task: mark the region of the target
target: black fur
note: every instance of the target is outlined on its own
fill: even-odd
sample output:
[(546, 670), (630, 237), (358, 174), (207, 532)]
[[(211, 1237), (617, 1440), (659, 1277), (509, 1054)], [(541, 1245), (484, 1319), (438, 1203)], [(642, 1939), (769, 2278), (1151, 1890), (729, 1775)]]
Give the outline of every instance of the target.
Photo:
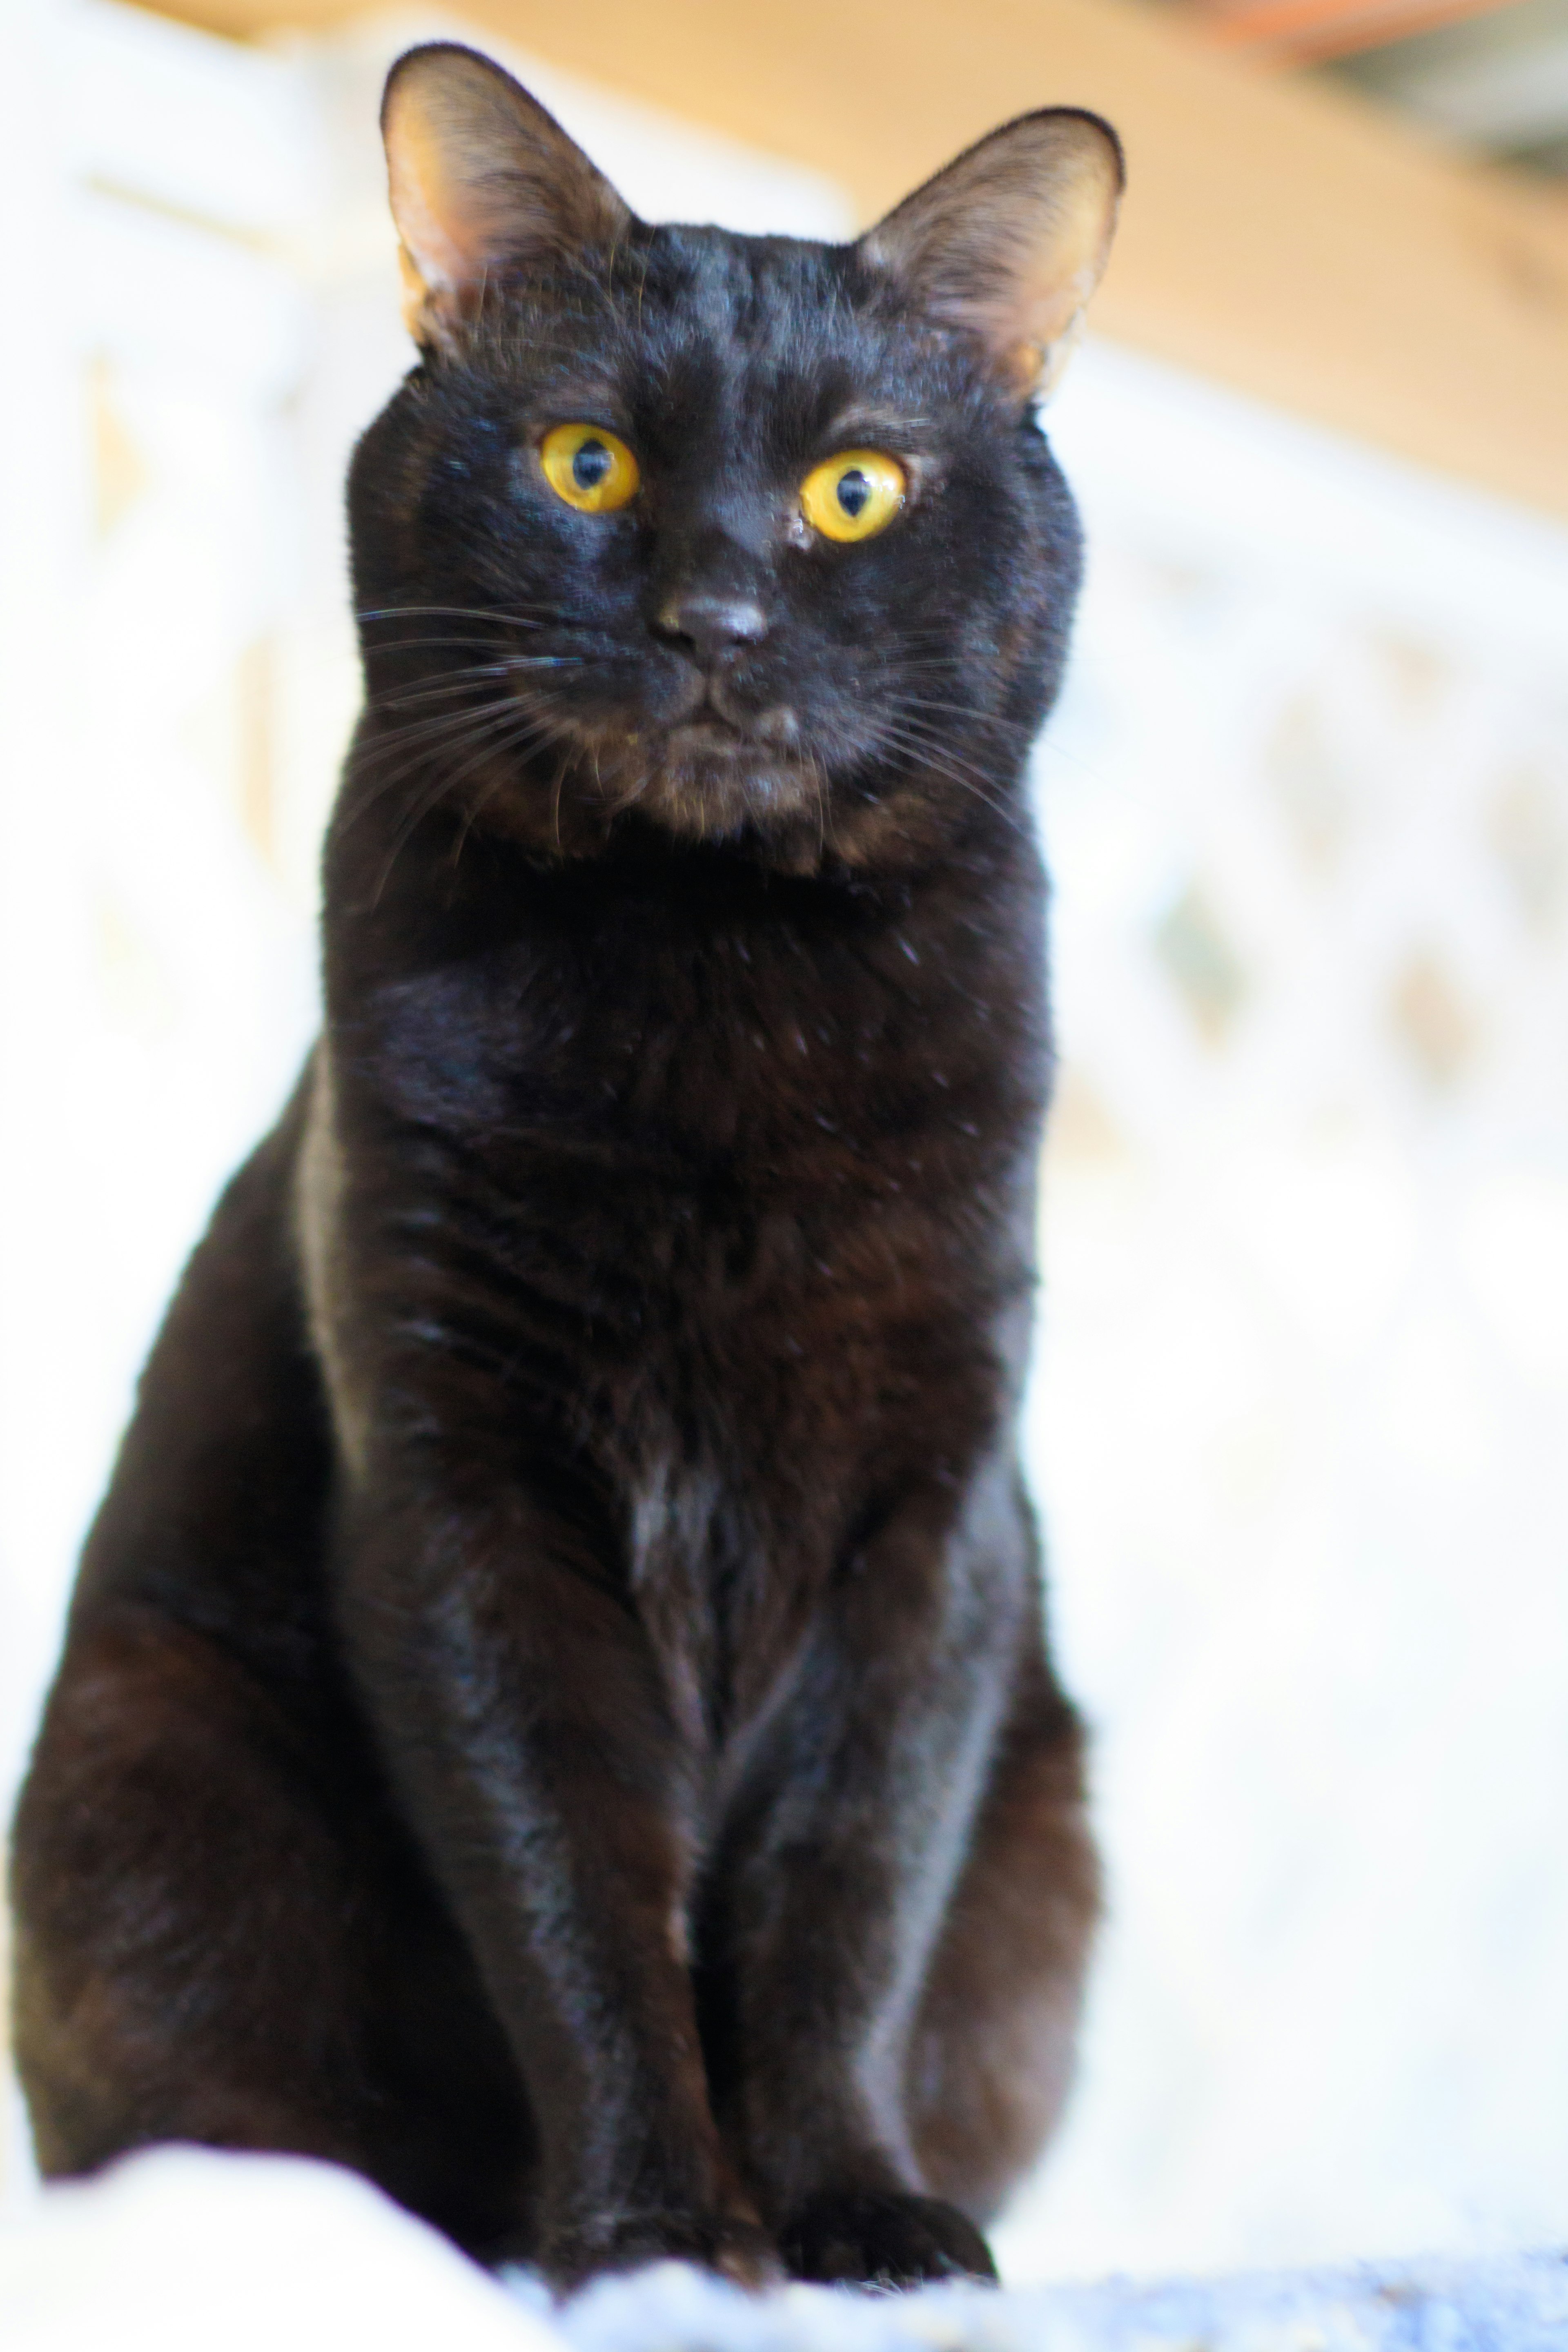
[[(1080, 557), (1071, 503), (1036, 422), (976, 341), (938, 322), (866, 251), (630, 223), (614, 245), (500, 276), (453, 348), (430, 351), (355, 454), (350, 510), (368, 695), (326, 852), (326, 1030), (293, 1105), (224, 1197), (170, 1313), (88, 1554), (16, 1835), (18, 2052), (45, 2168), (73, 2173), (157, 2137), (318, 2152), (358, 2167), (480, 2255), (536, 2258), (560, 2281), (658, 2254), (689, 2254), (743, 2277), (915, 2278), (990, 2271), (980, 2223), (1037, 2151), (1061, 2100), (1095, 1896), (1075, 1720), (1050, 1672), (1015, 1433), (1034, 1287), (1035, 1167), (1049, 1071), (1040, 875), (1025, 758), (1060, 673)], [(844, 546), (804, 531), (795, 494), (814, 462), (849, 445), (891, 449), (910, 470), (909, 506), (879, 537)], [(587, 516), (557, 500), (538, 469), (539, 435), (571, 418), (597, 423), (637, 452), (643, 490), (621, 513)]]

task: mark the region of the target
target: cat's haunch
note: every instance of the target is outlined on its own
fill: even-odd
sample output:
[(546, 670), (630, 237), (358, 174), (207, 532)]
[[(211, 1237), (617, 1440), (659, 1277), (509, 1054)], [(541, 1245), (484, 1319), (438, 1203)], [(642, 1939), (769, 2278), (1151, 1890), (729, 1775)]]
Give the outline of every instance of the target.
[(1077, 1721), (1051, 1671), (1016, 1432), (1035, 1289), (1035, 1170), (1049, 1074), (1042, 877), (1026, 785), (1028, 748), (1057, 689), (1080, 567), (1074, 510), (1034, 415), (1105, 260), (1122, 176), (1115, 138), (1094, 116), (1056, 109), (1003, 127), (844, 247), (642, 223), (540, 106), (488, 59), (445, 43), (411, 52), (390, 76), (383, 120), (416, 366), (355, 452), (349, 511), (366, 698), (325, 849), (325, 1028), (283, 1119), (230, 1184), (173, 1301), (87, 1553), (14, 1840), (18, 2057), (45, 2171), (70, 2175), (161, 2137), (314, 2154), (354, 2166), (483, 2259), (536, 2261), (554, 2281), (682, 2255), (756, 2285), (780, 2275), (892, 2283), (992, 2273), (981, 2227), (1039, 2149), (1063, 2099), (1097, 1892)]

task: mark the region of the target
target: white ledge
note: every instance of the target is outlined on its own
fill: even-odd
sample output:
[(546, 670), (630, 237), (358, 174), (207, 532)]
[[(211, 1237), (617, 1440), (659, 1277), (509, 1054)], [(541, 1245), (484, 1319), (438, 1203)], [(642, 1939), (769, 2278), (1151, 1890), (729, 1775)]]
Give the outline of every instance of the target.
[(1546, 2252), (1474, 2261), (1432, 2258), (1331, 2271), (1144, 2284), (1130, 2281), (1015, 2291), (949, 2286), (895, 2295), (798, 2286), (754, 2298), (675, 2263), (595, 2284), (563, 2307), (526, 2274), (498, 2284), (356, 2178), (330, 2165), (168, 2147), (133, 2158), (94, 2182), (50, 2189), (26, 2200), (0, 2232), (0, 2341), (9, 2352), (1563, 2352), (1568, 2344), (1568, 2260)]

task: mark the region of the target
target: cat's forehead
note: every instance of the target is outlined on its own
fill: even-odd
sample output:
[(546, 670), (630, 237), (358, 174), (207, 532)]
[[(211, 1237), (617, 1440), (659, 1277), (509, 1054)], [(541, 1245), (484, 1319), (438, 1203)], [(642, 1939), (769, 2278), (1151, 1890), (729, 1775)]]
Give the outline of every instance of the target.
[(648, 230), (637, 246), (616, 257), (594, 300), (573, 303), (569, 320), (560, 320), (550, 374), (559, 394), (593, 383), (626, 414), (650, 425), (713, 436), (793, 441), (819, 431), (837, 413), (929, 408), (932, 391), (931, 352), (866, 287), (849, 251), (799, 240), (679, 226)]
[(805, 326), (812, 332), (831, 332), (835, 319), (845, 312), (852, 268), (847, 248), (780, 236), (752, 236), (717, 228), (671, 225), (647, 229), (637, 246), (627, 247), (624, 273), (628, 289), (645, 309), (651, 302), (655, 317), (671, 317), (745, 341), (772, 340)]

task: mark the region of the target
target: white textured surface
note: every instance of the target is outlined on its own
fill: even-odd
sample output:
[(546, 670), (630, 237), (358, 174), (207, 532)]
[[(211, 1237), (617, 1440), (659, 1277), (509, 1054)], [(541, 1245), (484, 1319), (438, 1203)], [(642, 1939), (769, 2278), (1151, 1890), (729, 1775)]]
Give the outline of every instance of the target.
[(1132, 2281), (998, 2293), (979, 2289), (929, 2289), (909, 2295), (881, 2295), (796, 2287), (754, 2302), (691, 2271), (672, 2265), (592, 2288), (558, 2318), (573, 2352), (1560, 2352), (1568, 2338), (1568, 2267), (1555, 2255), (1468, 2263), (1435, 2261), (1342, 2272), (1142, 2284)]
[(95, 2183), (49, 2190), (0, 2234), (0, 2341), (8, 2352), (1560, 2352), (1568, 2336), (1568, 2267), (1557, 2257), (1408, 2264), (1347, 2273), (1141, 2284), (1129, 2282), (1018, 2293), (950, 2288), (889, 2296), (797, 2286), (753, 2299), (679, 2264), (599, 2283), (563, 2308), (525, 2277), (505, 2291), (357, 2179), (331, 2167), (282, 2158), (221, 2157), (180, 2147), (134, 2158)]
[(410, 2219), (355, 2176), (334, 2167), (280, 2158), (226, 2156), (173, 2147), (132, 2158), (93, 2182), (54, 2188), (28, 2200), (0, 2232), (0, 2343), (6, 2352), (553, 2352), (553, 2335), (436, 2233)]

